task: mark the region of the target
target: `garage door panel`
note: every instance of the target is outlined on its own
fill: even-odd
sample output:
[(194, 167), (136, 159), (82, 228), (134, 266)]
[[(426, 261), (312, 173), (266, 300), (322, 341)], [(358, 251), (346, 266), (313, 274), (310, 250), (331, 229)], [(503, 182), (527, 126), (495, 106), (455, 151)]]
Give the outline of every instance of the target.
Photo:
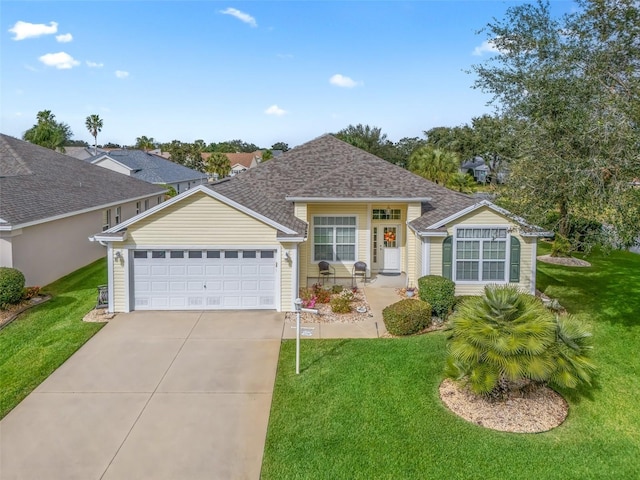
[(152, 281), (151, 284), (151, 292), (168, 292), (169, 290), (169, 282), (165, 281)]
[(202, 265), (188, 265), (187, 268), (186, 274), (190, 276), (204, 276), (205, 274), (205, 267)]
[(178, 265), (171, 265), (173, 266), (169, 266), (169, 275), (172, 276), (182, 276), (186, 275), (186, 266), (182, 265), (176, 266)]
[(220, 265), (207, 265), (205, 268), (205, 273), (207, 277), (214, 276), (221, 276), (223, 273), (222, 266)]
[(239, 275), (241, 270), (239, 265), (224, 265), (223, 270), (223, 275), (226, 276), (235, 276)]
[(187, 290), (187, 286), (185, 282), (181, 282), (180, 281), (176, 282), (170, 282), (169, 286), (172, 293), (175, 292), (186, 292)]
[(276, 308), (276, 273), (275, 252), (268, 250), (192, 250), (168, 249), (164, 252), (160, 249), (155, 257), (150, 254), (145, 257), (133, 257), (134, 308), (142, 310), (217, 309), (271, 309)]
[(149, 275), (156, 276), (165, 276), (169, 274), (169, 270), (167, 265), (152, 265), (151, 268)]
[(249, 276), (249, 275), (253, 276), (258, 274), (259, 272), (259, 266), (257, 265), (243, 265), (241, 268), (241, 275), (244, 276)]

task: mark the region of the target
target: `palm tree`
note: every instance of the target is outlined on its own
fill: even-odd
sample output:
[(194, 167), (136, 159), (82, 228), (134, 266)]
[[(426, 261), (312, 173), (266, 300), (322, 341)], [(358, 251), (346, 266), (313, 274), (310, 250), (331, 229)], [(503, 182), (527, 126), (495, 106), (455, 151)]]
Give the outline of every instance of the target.
[(414, 151), (409, 158), (409, 170), (421, 176), (438, 184), (445, 186), (450, 182), (453, 175), (458, 171), (459, 165), (459, 160), (456, 154), (451, 152), (427, 146), (423, 146)]
[(588, 383), (595, 368), (589, 357), (591, 335), (584, 325), (571, 318), (558, 318), (535, 297), (519, 292), (516, 286), (494, 286), (486, 286), (483, 297), (472, 297), (464, 301), (452, 318), (449, 330), (447, 373), (451, 377), (467, 380), (473, 391), (478, 394), (499, 394), (507, 390), (510, 383), (526, 379), (537, 382), (547, 383), (566, 388), (574, 388), (581, 383)]
[(207, 173), (213, 174), (217, 174), (219, 178), (223, 178), (229, 175), (231, 169), (231, 165), (229, 159), (226, 154), (218, 152), (214, 152), (209, 157), (206, 162), (206, 167)]
[(135, 148), (138, 149), (146, 151), (152, 150), (156, 147), (156, 143), (153, 137), (140, 136), (142, 137), (137, 137), (136, 140)]
[(94, 138), (94, 155), (97, 155), (97, 134), (102, 131), (103, 125), (103, 120), (96, 114), (92, 114), (87, 117), (85, 123), (86, 127), (90, 133)]

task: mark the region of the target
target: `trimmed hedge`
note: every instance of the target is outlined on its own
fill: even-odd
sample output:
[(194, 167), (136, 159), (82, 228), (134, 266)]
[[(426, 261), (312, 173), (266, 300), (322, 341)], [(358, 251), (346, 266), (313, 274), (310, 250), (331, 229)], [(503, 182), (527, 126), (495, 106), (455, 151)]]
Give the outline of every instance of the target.
[(414, 334), (426, 328), (431, 322), (431, 306), (427, 303), (419, 300), (409, 299), (403, 299), (398, 302), (388, 306), (382, 311), (383, 319), (388, 332), (394, 335), (401, 336)]
[(436, 275), (428, 275), (418, 279), (419, 298), (431, 305), (433, 313), (441, 319), (445, 319), (452, 309), (456, 302), (455, 291), (455, 284), (452, 280)]
[(16, 269), (8, 267), (0, 267), (0, 308), (3, 308), (8, 305), (19, 303), (22, 299), (24, 294), (25, 278), (22, 272)]

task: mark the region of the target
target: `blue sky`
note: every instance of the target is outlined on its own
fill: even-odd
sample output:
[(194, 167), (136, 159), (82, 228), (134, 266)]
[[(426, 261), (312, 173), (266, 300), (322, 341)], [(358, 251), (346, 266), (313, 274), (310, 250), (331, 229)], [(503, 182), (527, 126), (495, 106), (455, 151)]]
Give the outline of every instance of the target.
[[(105, 123), (97, 143), (133, 144), (142, 134), (162, 142), (173, 140), (219, 142), (238, 138), (266, 148), (281, 140), (292, 146), (357, 123), (380, 127), (393, 142), (403, 137), (422, 136), (422, 132), (436, 126), (453, 126), (469, 122), (471, 118), (491, 111), (487, 96), (471, 88), (474, 77), (464, 71), (489, 57), (485, 34), (476, 33), (494, 17), (501, 18), (508, 6), (521, 2), (487, 1), (329, 1), (229, 2), (207, 1), (1, 1), (0, 64), (0, 131), (18, 137), (35, 123), (36, 112), (46, 109), (71, 126), (75, 138), (93, 142), (83, 123), (88, 114), (99, 114)], [(553, 13), (566, 14), (574, 5), (569, 1), (552, 2)]]

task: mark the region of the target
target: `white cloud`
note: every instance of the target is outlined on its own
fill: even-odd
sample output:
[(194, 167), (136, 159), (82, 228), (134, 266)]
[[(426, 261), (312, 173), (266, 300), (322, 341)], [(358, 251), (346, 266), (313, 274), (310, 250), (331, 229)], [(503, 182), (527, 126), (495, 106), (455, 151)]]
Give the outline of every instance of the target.
[(238, 19), (243, 22), (248, 24), (253, 27), (257, 27), (257, 23), (254, 17), (246, 13), (241, 11), (234, 8), (228, 8), (219, 12), (219, 13), (232, 16)]
[(50, 22), (49, 25), (43, 24), (35, 24), (27, 22), (19, 21), (12, 27), (8, 31), (15, 34), (15, 35), (12, 39), (17, 41), (29, 38), (35, 38), (44, 35), (57, 33), (58, 22)]
[(281, 116), (286, 114), (287, 112), (283, 109), (274, 104), (268, 108), (264, 111), (265, 114), (270, 115)]
[(80, 62), (75, 59), (65, 52), (60, 52), (56, 53), (50, 53), (39, 57), (40, 61), (47, 66), (54, 67), (57, 69), (70, 69), (80, 64)]
[(500, 53), (500, 51), (493, 40), (484, 40), (480, 46), (475, 47), (472, 53), (475, 56), (481, 56), (485, 53), (493, 54), (494, 53)]
[(357, 82), (350, 78), (351, 77), (344, 76), (340, 74), (335, 74), (329, 79), (329, 83), (335, 86), (346, 88), (352, 88), (362, 84), (362, 82)]
[(72, 41), (73, 39), (73, 37), (71, 33), (69, 33), (65, 34), (57, 35), (56, 38), (57, 42), (62, 43), (67, 43)]
[(86, 61), (87, 66), (91, 68), (101, 68), (105, 65), (102, 63), (94, 62), (90, 61)]
[(129, 76), (129, 72), (125, 71), (117, 70), (115, 72), (115, 76), (118, 78), (123, 79), (128, 77)]

